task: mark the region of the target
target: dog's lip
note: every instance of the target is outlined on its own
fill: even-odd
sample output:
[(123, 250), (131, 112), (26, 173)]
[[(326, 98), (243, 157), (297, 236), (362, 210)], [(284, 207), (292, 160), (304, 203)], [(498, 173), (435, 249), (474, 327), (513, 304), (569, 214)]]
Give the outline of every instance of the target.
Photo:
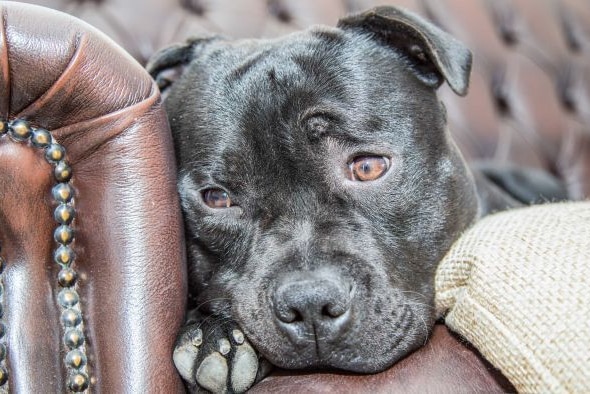
[[(275, 357), (275, 355), (266, 353), (261, 351), (262, 356), (276, 366), (280, 368), (288, 369), (309, 370), (316, 372), (320, 370), (340, 371), (363, 374), (368, 373), (377, 373), (386, 369), (407, 355), (411, 349), (404, 345), (405, 343), (403, 336), (398, 336), (394, 342), (389, 346), (388, 357), (366, 357), (345, 352), (327, 352), (323, 355), (318, 353), (316, 349), (306, 354), (294, 352), (290, 352), (286, 358)], [(315, 347), (311, 343), (308, 347)]]

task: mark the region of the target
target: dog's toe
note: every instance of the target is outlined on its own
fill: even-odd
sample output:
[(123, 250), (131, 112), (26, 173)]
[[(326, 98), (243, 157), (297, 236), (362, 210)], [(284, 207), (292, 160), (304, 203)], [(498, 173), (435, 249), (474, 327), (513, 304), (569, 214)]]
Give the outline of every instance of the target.
[(173, 361), (179, 373), (186, 382), (188, 392), (201, 392), (205, 390), (215, 393), (239, 393), (244, 392), (269, 372), (269, 368), (261, 368), (265, 365), (248, 341), (244, 334), (235, 323), (230, 322), (220, 325), (212, 325), (207, 319), (193, 321), (184, 327), (178, 338), (173, 354)]
[(195, 377), (195, 362), (197, 359), (199, 352), (199, 348), (202, 342), (202, 331), (196, 327), (194, 330), (187, 330), (181, 335), (175, 348), (173, 354), (173, 361), (179, 373), (185, 380), (191, 384), (196, 384)]
[[(239, 330), (235, 330), (232, 334), (234, 340), (237, 346), (232, 362), (231, 381), (232, 389), (236, 392), (243, 392), (253, 385), (257, 375), (259, 364), (257, 354), (247, 341), (246, 342), (243, 335)], [(238, 331), (238, 337), (236, 340), (236, 331)]]

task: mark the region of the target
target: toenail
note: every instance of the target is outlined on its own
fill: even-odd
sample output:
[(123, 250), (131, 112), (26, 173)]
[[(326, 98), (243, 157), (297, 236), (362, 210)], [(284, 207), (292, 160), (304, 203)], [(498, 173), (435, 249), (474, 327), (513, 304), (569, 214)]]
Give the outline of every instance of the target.
[(219, 351), (222, 355), (226, 355), (229, 353), (231, 349), (231, 345), (228, 339), (224, 338), (223, 338), (218, 341), (218, 345)]
[(243, 344), (245, 339), (244, 336), (243, 332), (237, 329), (234, 329), (232, 332), (232, 336), (236, 344), (240, 345)]
[(190, 334), (191, 336), (191, 341), (192, 345), (197, 347), (201, 345), (202, 343), (202, 330), (200, 329), (198, 329), (196, 330)]

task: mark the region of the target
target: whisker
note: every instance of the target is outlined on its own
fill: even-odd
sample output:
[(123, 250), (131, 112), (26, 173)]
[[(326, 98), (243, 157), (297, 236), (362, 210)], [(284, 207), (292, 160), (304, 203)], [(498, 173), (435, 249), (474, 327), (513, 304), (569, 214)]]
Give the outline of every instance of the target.
[(232, 299), (225, 297), (221, 297), (219, 298), (214, 298), (206, 300), (202, 302), (198, 305), (197, 304), (196, 309), (199, 309), (205, 305), (216, 301), (229, 301)]
[(401, 290), (401, 293), (408, 294), (412, 294), (417, 295), (424, 299), (428, 301), (429, 297), (419, 292), (407, 290)]

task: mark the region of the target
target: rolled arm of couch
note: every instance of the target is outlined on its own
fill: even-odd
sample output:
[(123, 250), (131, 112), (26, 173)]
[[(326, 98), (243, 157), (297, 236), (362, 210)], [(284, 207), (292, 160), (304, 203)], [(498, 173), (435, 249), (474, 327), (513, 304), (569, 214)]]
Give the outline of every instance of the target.
[(169, 129), (156, 86), (140, 65), (102, 33), (69, 15), (22, 3), (0, 2), (0, 192), (0, 256), (4, 264), (2, 302), (5, 334), (1, 339), (0, 382), (17, 392), (47, 392), (82, 391), (88, 386), (95, 392), (179, 392), (184, 389), (170, 359), (175, 337), (183, 318), (186, 292), (182, 222), (176, 193), (175, 164)]

